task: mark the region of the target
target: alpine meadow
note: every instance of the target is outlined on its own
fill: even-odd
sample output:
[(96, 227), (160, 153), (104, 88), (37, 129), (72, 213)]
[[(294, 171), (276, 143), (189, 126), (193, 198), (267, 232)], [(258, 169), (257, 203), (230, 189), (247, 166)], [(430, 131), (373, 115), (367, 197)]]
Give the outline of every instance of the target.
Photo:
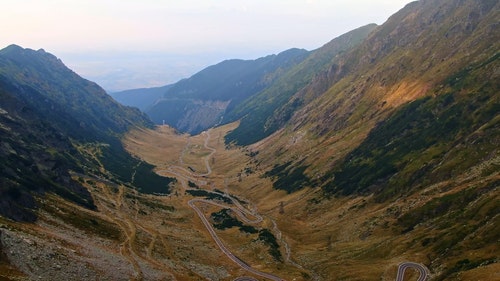
[(209, 280), (232, 281), (255, 280), (399, 280), (500, 280), (499, 252), (500, 226), (500, 2), (496, 0), (422, 0), (409, 3), (381, 25), (368, 23), (335, 38), (314, 50), (295, 47), (255, 59), (228, 59), (209, 66), (177, 82), (151, 88), (142, 88), (110, 93), (67, 67), (60, 59), (42, 49), (35, 50), (11, 44), (0, 51), (0, 280)]

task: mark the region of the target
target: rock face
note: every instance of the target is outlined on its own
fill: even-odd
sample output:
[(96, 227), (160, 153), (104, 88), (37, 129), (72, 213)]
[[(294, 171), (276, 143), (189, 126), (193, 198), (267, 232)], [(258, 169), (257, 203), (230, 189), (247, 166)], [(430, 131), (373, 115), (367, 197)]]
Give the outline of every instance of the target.
[[(200, 132), (208, 128), (210, 128), (220, 124), (225, 112), (231, 101), (204, 100), (198, 99), (172, 99), (162, 98), (156, 102), (156, 104), (147, 112), (150, 116), (158, 118), (163, 117), (167, 119), (156, 119), (154, 123), (171, 125), (181, 132)], [(164, 113), (168, 111), (168, 115)]]
[[(482, 129), (496, 127), (497, 120), (491, 109), (498, 107), (498, 66), (499, 32), (494, 30), (500, 16), (498, 1), (419, 1), (410, 4), (389, 18), (387, 22), (376, 28), (357, 46), (339, 54), (320, 71), (312, 75), (308, 83), (275, 108), (256, 107), (260, 115), (248, 113), (241, 121), (240, 127), (232, 131), (226, 138), (227, 143), (252, 144), (268, 133), (280, 131), (270, 139), (257, 144), (263, 158), (268, 154), (271, 165), (285, 165), (290, 179), (297, 176), (298, 166), (305, 171), (302, 180), (316, 186), (322, 186), (333, 192), (385, 193), (384, 198), (401, 195), (403, 191), (421, 185), (421, 181), (439, 181), (454, 173), (463, 172), (482, 161), (489, 161), (498, 151), (488, 144), (498, 138), (498, 130)], [(464, 152), (454, 148), (460, 143), (464, 144), (481, 136), (484, 154), (477, 154), (466, 164), (454, 165)], [(290, 139), (296, 139), (299, 134), (303, 142), (290, 145)], [(312, 148), (333, 153), (311, 153)], [(287, 150), (294, 150), (294, 155), (286, 154)], [(310, 181), (313, 177), (319, 178), (318, 182)], [(430, 153), (421, 158), (416, 156)], [(283, 178), (278, 182), (288, 182)]]
[(219, 125), (230, 102), (231, 101), (208, 101), (199, 100), (195, 101), (192, 101), (192, 108), (185, 111), (183, 118), (179, 120), (176, 126), (180, 131), (196, 132), (208, 128)]
[(145, 111), (157, 125), (165, 123), (174, 127), (180, 131), (195, 134), (219, 124), (226, 114), (231, 111), (239, 104), (248, 99), (271, 84), (288, 70), (302, 61), (307, 55), (308, 51), (297, 49), (291, 49), (276, 55), (272, 55), (254, 60), (227, 60), (207, 68), (187, 79), (182, 80), (172, 85), (166, 91), (162, 98), (157, 101), (153, 106)]
[[(171, 87), (156, 108), (159, 119), (194, 133), (217, 124), (241, 119), (240, 127), (222, 126), (202, 135), (190, 138), (162, 128), (158, 131), (137, 130), (125, 140), (136, 156), (161, 164), (164, 173), (179, 176), (174, 195), (161, 197), (139, 192), (164, 190), (168, 182), (156, 181), (148, 165), (124, 153), (118, 137), (131, 126), (150, 124), (142, 114), (113, 102), (97, 85), (77, 77), (52, 55), (15, 46), (0, 51), (0, 278), (19, 279), (190, 280), (197, 279), (226, 280), (241, 273), (241, 268), (227, 262), (186, 203), (195, 195), (184, 192), (187, 186), (235, 192), (267, 216), (264, 225), (273, 225), (289, 261), (265, 262), (265, 251), (246, 246), (240, 241), (256, 242), (252, 237), (233, 229), (224, 233), (224, 240), (257, 264), (292, 275), (299, 280), (364, 280), (393, 278), (398, 263), (409, 258), (428, 266), (436, 280), (473, 279), (491, 280), (498, 276), (498, 233), (500, 142), (500, 35), (498, 27), (500, 12), (499, 1), (445, 0), (412, 2), (379, 27), (372, 25), (340, 37), (310, 54), (298, 50), (253, 61), (226, 61)], [(220, 138), (230, 130), (225, 143), (210, 137), (210, 132), (217, 132)], [(196, 175), (195, 165), (208, 169), (210, 173)], [(207, 216), (217, 207), (205, 206)], [(232, 149), (231, 142), (248, 147)]]

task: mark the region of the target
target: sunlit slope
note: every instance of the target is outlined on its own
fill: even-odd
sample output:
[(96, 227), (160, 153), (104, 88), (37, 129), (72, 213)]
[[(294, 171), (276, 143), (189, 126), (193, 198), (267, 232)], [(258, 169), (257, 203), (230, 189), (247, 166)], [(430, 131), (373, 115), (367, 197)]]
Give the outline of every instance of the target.
[[(449, 175), (446, 170), (466, 171), (472, 166), (490, 158), (496, 153), (498, 100), (498, 32), (492, 27), (499, 16), (498, 3), (467, 1), (460, 6), (454, 1), (444, 1), (437, 5), (425, 1), (410, 4), (392, 17), (383, 25), (379, 27), (357, 48), (342, 57), (331, 67), (342, 70), (339, 79), (330, 79), (332, 85), (328, 87), (328, 78), (309, 85), (290, 99), (289, 106), (298, 105), (291, 118), (278, 133), (252, 146), (260, 153), (261, 161), (271, 167), (278, 164), (291, 175), (293, 169), (282, 166), (302, 167), (304, 177), (295, 173), (295, 178), (302, 178), (304, 185), (322, 186), (331, 191), (342, 190), (348, 193), (381, 191), (395, 174), (394, 185), (412, 186), (402, 179), (418, 178), (417, 182), (424, 178), (431, 182), (438, 175), (429, 177), (430, 171), (443, 161), (451, 161), (448, 168), (440, 167), (440, 181)], [(456, 145), (474, 142), (484, 153), (476, 153), (464, 163), (459, 163), (451, 157), (467, 151)], [(457, 154), (447, 154), (451, 150)]]
[(226, 142), (241, 145), (248, 145), (270, 135), (284, 125), (289, 120), (296, 110), (305, 105), (304, 100), (292, 97), (298, 92), (303, 91), (305, 86), (312, 84), (319, 86), (315, 89), (319, 94), (326, 90), (331, 80), (338, 80), (339, 70), (335, 67), (341, 57), (360, 44), (377, 25), (370, 24), (351, 31), (336, 38), (310, 54), (305, 60), (291, 69), (269, 86), (256, 95), (249, 98), (239, 105), (225, 116), (224, 120), (234, 121), (241, 118), (241, 124), (226, 137)]
[(496, 27), (500, 17), (498, 1), (421, 1), (411, 3), (371, 33), (361, 45), (339, 58), (330, 68), (336, 70), (335, 75), (327, 72), (291, 97), (285, 107), (292, 109), (291, 118), (272, 135), (247, 147), (259, 168), (259, 175), (272, 180), (274, 188), (291, 194), (278, 199), (265, 191), (248, 190), (260, 201), (274, 204), (276, 213), (281, 201), (285, 202), (285, 210), (290, 216), (283, 217), (282, 224), (289, 226), (288, 233), (296, 239), (296, 245), (313, 265), (316, 261), (322, 265), (312, 266), (324, 274), (352, 280), (370, 280), (374, 270), (390, 270), (389, 264), (406, 259), (413, 259), (428, 265), (438, 281), (453, 278), (472, 269), (491, 278), (496, 264), (498, 231), (499, 135), (499, 33)]

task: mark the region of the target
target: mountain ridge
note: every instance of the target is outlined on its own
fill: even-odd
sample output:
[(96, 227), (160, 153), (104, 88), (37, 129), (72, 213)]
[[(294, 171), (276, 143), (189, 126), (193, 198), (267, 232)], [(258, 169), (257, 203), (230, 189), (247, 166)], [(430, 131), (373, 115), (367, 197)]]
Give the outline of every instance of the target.
[(234, 107), (270, 84), (288, 68), (303, 60), (307, 54), (306, 50), (294, 48), (275, 55), (270, 55), (253, 60), (232, 59), (223, 61), (215, 65), (210, 66), (193, 75), (174, 84), (166, 91), (162, 99), (157, 100), (146, 112), (156, 124), (169, 124), (181, 132), (187, 132), (195, 134), (221, 123), (227, 113), (232, 111)]
[[(434, 280), (491, 280), (498, 277), (500, 150), (500, 64), (499, 1), (425, 0), (408, 4), (380, 26), (369, 25), (357, 30), (360, 34), (335, 42), (292, 61), (286, 69), (271, 69), (262, 92), (252, 91), (232, 120), (242, 121), (210, 128), (198, 135), (179, 134), (168, 126), (153, 127), (139, 111), (123, 108), (103, 96), (120, 113), (115, 116), (100, 102), (98, 107), (79, 106), (74, 100), (65, 101), (63, 93), (72, 89), (71, 79), (58, 79), (59, 69), (48, 75), (33, 65), (23, 70), (0, 54), (0, 129), (2, 140), (0, 148), (1, 185), (0, 210), (10, 203), (21, 212), (7, 215), (16, 220), (36, 221), (32, 224), (19, 224), (0, 216), (0, 276), (7, 275), (4, 262), (34, 280), (41, 276), (62, 279), (89, 278), (164, 280), (234, 280), (243, 270), (224, 256), (216, 246), (221, 243), (244, 263), (290, 280), (374, 280), (395, 278), (398, 264), (409, 260), (427, 266)], [(219, 122), (221, 112), (230, 107), (228, 101), (199, 102), (199, 89), (187, 84), (178, 84), (179, 99)], [(213, 88), (234, 89), (236, 78), (227, 85), (216, 85), (213, 71), (207, 77)], [(157, 173), (177, 179), (156, 181), (150, 166), (155, 164)], [(242, 61), (227, 61), (227, 73)], [(203, 208), (191, 209), (189, 204), (196, 198)], [(251, 226), (249, 221), (259, 217), (260, 224)], [(109, 117), (107, 123), (97, 119), (102, 115)], [(256, 75), (247, 81), (263, 81)], [(43, 51), (24, 51), (41, 56)], [(75, 84), (92, 86), (78, 79)], [(413, 272), (404, 278), (417, 278)], [(75, 109), (60, 108), (61, 103)], [(214, 224), (213, 234), (207, 224)], [(223, 241), (213, 242), (218, 235)], [(244, 219), (240, 211), (251, 217)]]
[[(350, 134), (349, 126), (359, 132), (362, 128), (366, 133), (356, 135), (357, 141), (361, 141), (367, 134), (370, 129), (401, 105), (424, 96), (433, 91), (437, 94), (445, 92), (443, 81), (456, 74), (444, 70), (447, 65), (460, 62), (462, 66), (472, 59), (481, 59), (487, 61), (494, 56), (495, 48), (486, 44), (473, 50), (479, 50), (477, 56), (469, 56), (469, 60), (463, 60), (461, 55), (469, 52), (460, 52), (457, 57), (446, 60), (436, 57), (415, 55), (414, 65), (420, 65), (424, 59), (426, 67), (431, 67), (431, 61), (438, 65), (432, 67), (430, 73), (418, 79), (413, 79), (414, 69), (421, 70), (419, 66), (405, 65), (397, 61), (406, 60), (410, 57), (401, 56), (403, 49), (391, 43), (395, 51), (388, 57), (383, 60), (375, 58), (382, 53), (380, 49), (388, 49), (389, 44), (383, 47), (383, 40), (390, 42), (385, 36), (390, 29), (398, 28), (393, 21), (402, 17), (402, 15), (414, 13), (422, 5), (430, 10), (430, 4), (420, 3), (410, 5), (387, 21), (389, 28), (384, 24), (374, 31), (366, 41), (358, 48), (346, 56), (341, 63), (344, 68), (356, 62), (358, 70), (349, 76), (333, 84), (329, 90), (296, 112), (289, 123), (282, 132), (281, 136), (291, 135), (295, 132), (300, 131), (302, 136), (309, 135), (308, 140), (323, 142), (326, 146), (332, 137), (336, 139), (335, 135)], [(411, 41), (413, 52), (420, 52), (434, 49), (438, 52), (442, 52), (442, 56), (448, 56), (441, 48), (431, 48), (432, 45), (422, 48)], [(341, 160), (336, 158), (331, 160), (322, 160), (316, 159), (317, 166), (331, 167), (333, 162)], [(463, 42), (464, 49), (468, 41), (463, 39), (470, 37), (467, 32), (458, 33), (455, 42)], [(317, 86), (313, 83), (292, 99), (299, 99), (313, 90)], [(490, 37), (486, 42), (493, 42), (499, 35), (490, 31), (490, 27), (486, 26), (485, 34)], [(484, 15), (484, 22), (490, 22), (495, 13)], [(426, 35), (430, 38), (440, 38), (432, 32)], [(443, 44), (444, 40), (435, 39), (436, 44)], [(485, 76), (486, 81), (491, 81), (492, 77)], [(414, 35), (419, 32), (409, 32)], [(490, 7), (490, 12), (495, 10)], [(422, 18), (410, 15), (414, 18)], [(425, 76), (428, 81), (423, 80)], [(476, 36), (484, 33), (480, 32)]]
[[(254, 98), (248, 100), (237, 108), (233, 114), (228, 117), (229, 120), (235, 120), (242, 117), (240, 126), (226, 136), (226, 143), (234, 142), (237, 144), (248, 145), (270, 135), (283, 125), (291, 116), (292, 112), (299, 109), (304, 102), (299, 99), (295, 99), (291, 98), (296, 92), (301, 91), (304, 86), (305, 88), (311, 79), (320, 79), (318, 74), (324, 71), (332, 61), (334, 61), (343, 53), (353, 48), (363, 40), (377, 26), (374, 24), (370, 24), (346, 33), (332, 40), (319, 49), (312, 51), (311, 55), (293, 69), (292, 69), (273, 85), (260, 93)], [(326, 70), (326, 73), (337, 72), (339, 70)]]
[(142, 88), (127, 90), (116, 92), (109, 93), (114, 99), (124, 105), (135, 107), (139, 109), (143, 112), (145, 112), (158, 100), (163, 97), (164, 93), (172, 86), (170, 84), (164, 86), (148, 88)]
[[(105, 164), (108, 171), (120, 178), (122, 169), (129, 170), (140, 161), (134, 160), (124, 151), (119, 139), (121, 135), (134, 126), (151, 127), (152, 124), (143, 113), (136, 109), (120, 105), (110, 97), (95, 83), (85, 80), (69, 69), (59, 59), (43, 50), (36, 51), (15, 45), (11, 45), (0, 51), (0, 93), (2, 97), (0, 123), (2, 146), (0, 150), (1, 165), (1, 188), (0, 213), (12, 219), (31, 221), (36, 220), (36, 214), (32, 211), (38, 207), (34, 197), (49, 193), (55, 193), (64, 198), (91, 209), (95, 209), (92, 197), (86, 188), (72, 177), (72, 173), (92, 173), (103, 176), (95, 162), (97, 156), (86, 153), (84, 147), (107, 143), (106, 147), (99, 148), (101, 156), (105, 155), (110, 160), (98, 162)], [(123, 167), (116, 166), (113, 161), (120, 161)], [(127, 181), (127, 177), (121, 176), (122, 180)], [(157, 177), (150, 174), (153, 179)]]

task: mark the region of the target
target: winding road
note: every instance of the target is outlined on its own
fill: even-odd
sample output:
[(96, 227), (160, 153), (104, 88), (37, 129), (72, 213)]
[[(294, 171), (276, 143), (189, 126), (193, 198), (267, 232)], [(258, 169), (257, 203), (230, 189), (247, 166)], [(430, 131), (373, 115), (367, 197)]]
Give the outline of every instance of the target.
[(419, 277), (416, 281), (425, 281), (430, 275), (429, 270), (423, 265), (418, 263), (410, 262), (404, 262), (400, 264), (399, 263), (397, 274), (396, 281), (403, 281), (406, 269), (411, 268), (415, 269), (420, 273)]
[[(222, 206), (221, 205), (208, 200), (202, 199), (191, 199), (188, 203), (191, 208), (196, 212), (202, 221), (209, 233), (223, 253), (234, 262), (247, 271), (256, 275), (262, 277), (272, 280), (279, 281), (283, 281), (284, 279), (274, 275), (264, 272), (262, 272), (253, 268), (233, 254), (222, 242), (218, 236), (210, 223), (206, 218), (202, 212), (195, 204), (201, 202), (218, 206)], [(241, 280), (240, 278), (235, 280)]]
[[(230, 208), (242, 220), (247, 223), (254, 224), (264, 221), (260, 215), (245, 208), (235, 199), (226, 193), (212, 192), (230, 199), (235, 207), (231, 207), (217, 202), (205, 199), (200, 199), (196, 198), (188, 201), (188, 205), (194, 210), (199, 217), (212, 238), (223, 253), (230, 259), (242, 268), (254, 275), (276, 281), (284, 281), (286, 280), (272, 274), (260, 271), (250, 266), (231, 252), (224, 244), (218, 236), (214, 229), (203, 213), (198, 207), (197, 204), (202, 203), (225, 208)], [(204, 157), (204, 161), (206, 168), (206, 173), (198, 174), (181, 167), (176, 166), (172, 166), (165, 171), (176, 176), (184, 180), (188, 180), (195, 181), (201, 184), (206, 184), (206, 182), (197, 178), (201, 177), (205, 177), (211, 174), (212, 170), (210, 165), (209, 160), (217, 150), (209, 146), (210, 134), (208, 131), (202, 132), (206, 137), (204, 143), (205, 148), (211, 151), (210, 154)], [(252, 277), (237, 277), (234, 281), (253, 281), (257, 279)], [(181, 154), (180, 159), (180, 163), (183, 163)], [(188, 188), (183, 183), (184, 188)], [(186, 152), (185, 148), (182, 154)]]
[[(257, 270), (246, 263), (231, 252), (224, 244), (218, 236), (211, 224), (197, 205), (202, 203), (224, 208), (229, 208), (245, 223), (253, 224), (262, 222), (263, 218), (258, 213), (249, 210), (241, 205), (239, 201), (227, 193), (227, 184), (225, 181), (225, 189), (224, 193), (213, 191), (205, 191), (229, 198), (234, 206), (231, 206), (206, 199), (195, 198), (188, 201), (188, 205), (192, 208), (199, 217), (212, 238), (223, 253), (236, 264), (245, 270), (257, 276), (276, 281), (287, 281), (275, 275)], [(212, 171), (209, 161), (212, 156), (216, 153), (216, 149), (209, 146), (210, 135), (209, 131), (202, 132), (206, 137), (204, 143), (204, 147), (212, 152), (203, 158), (206, 168), (206, 172), (202, 174), (196, 173), (179, 166), (171, 166), (166, 170), (163, 171), (182, 179), (182, 184), (184, 189), (188, 190), (186, 182), (187, 180), (199, 183), (201, 185), (206, 185), (206, 181), (200, 178), (210, 175)], [(396, 279), (396, 281), (404, 281), (404, 276), (407, 268), (411, 268), (417, 270), (420, 274), (417, 281), (425, 281), (430, 277), (430, 273), (426, 266), (419, 263), (411, 262), (404, 262), (399, 264)], [(290, 257), (291, 253), (289, 246), (281, 237), (281, 233), (278, 228), (274, 220), (271, 220), (273, 224), (274, 232), (278, 233), (278, 238), (285, 246), (287, 262), (301, 269), (305, 269), (302, 266), (292, 261)], [(240, 276), (232, 281), (258, 281), (254, 277)], [(180, 164), (185, 164), (182, 159), (188, 148), (190, 142), (189, 140), (179, 159)], [(319, 280), (319, 276), (314, 276), (314, 280)]]

